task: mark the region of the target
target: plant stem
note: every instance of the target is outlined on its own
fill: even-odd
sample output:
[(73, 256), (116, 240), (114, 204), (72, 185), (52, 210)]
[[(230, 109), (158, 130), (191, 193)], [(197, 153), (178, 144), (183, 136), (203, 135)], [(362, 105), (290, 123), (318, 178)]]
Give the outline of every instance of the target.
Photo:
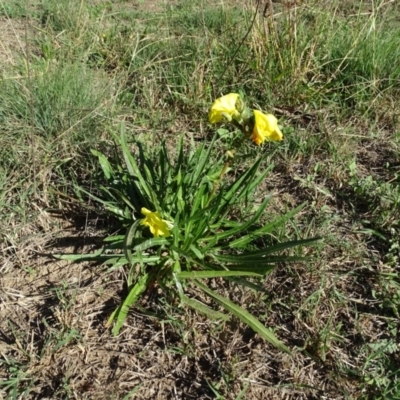
[(228, 160), (225, 164), (219, 176), (217, 181), (214, 183), (212, 192), (207, 202), (206, 207), (209, 205), (212, 199), (215, 195), (219, 187), (221, 181), (223, 177), (227, 171), (231, 163), (231, 160)]

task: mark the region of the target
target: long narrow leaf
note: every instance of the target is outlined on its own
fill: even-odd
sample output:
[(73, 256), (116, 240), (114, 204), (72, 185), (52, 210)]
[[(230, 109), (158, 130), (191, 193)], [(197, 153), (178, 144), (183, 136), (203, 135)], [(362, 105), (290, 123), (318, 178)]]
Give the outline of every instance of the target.
[(125, 235), (116, 235), (114, 236), (109, 236), (104, 239), (103, 238), (103, 242), (107, 243), (118, 242), (123, 242)]
[[(104, 206), (108, 206), (110, 204), (114, 204), (109, 201), (107, 201), (96, 196), (89, 192), (83, 188), (78, 186), (75, 186), (75, 188), (78, 192), (82, 192), (89, 196), (91, 198), (104, 205)], [(111, 193), (110, 196), (112, 196)]]
[(154, 278), (153, 274), (149, 273), (144, 274), (130, 290), (128, 295), (121, 305), (114, 311), (110, 317), (107, 322), (107, 326), (111, 326), (116, 318), (116, 321), (114, 326), (112, 332), (114, 336), (118, 335), (120, 330), (124, 323), (128, 314), (130, 308), (139, 298), (143, 294)]
[(130, 227), (127, 232), (124, 243), (123, 247), (124, 253), (130, 265), (133, 265), (132, 258), (132, 243), (136, 233), (140, 220), (136, 220)]
[(226, 321), (230, 319), (230, 316), (226, 314), (213, 310), (207, 306), (195, 299), (191, 299), (184, 295), (181, 295), (181, 301), (185, 304), (205, 315), (209, 318), (213, 320), (222, 320)]
[(95, 156), (97, 156), (101, 167), (106, 178), (106, 179), (110, 179), (113, 173), (112, 167), (111, 166), (106, 156), (97, 150), (91, 149), (91, 153)]
[(311, 257), (293, 256), (271, 256), (263, 257), (255, 256), (251, 258), (247, 258), (241, 255), (211, 255), (220, 262), (225, 262), (235, 264), (241, 264), (245, 265), (246, 264), (252, 265), (265, 264), (270, 264), (280, 262), (300, 262), (309, 261)]
[[(210, 160), (211, 152), (214, 144), (217, 137), (217, 135), (214, 135), (214, 136), (210, 143), (209, 143), (207, 151), (205, 151), (205, 144), (203, 144), (201, 148), (198, 151), (199, 153), (196, 152), (194, 156), (193, 156), (191, 161), (196, 161), (196, 168), (193, 174), (191, 182), (191, 186), (194, 188), (197, 184), (198, 186), (199, 179), (202, 179), (203, 172), (206, 165)], [(197, 160), (192, 160), (195, 158), (197, 158)]]
[(263, 172), (256, 177), (253, 177), (250, 181), (245, 189), (247, 189), (242, 193), (246, 193), (251, 194), (259, 185), (264, 179), (269, 172), (273, 169), (273, 164), (270, 164)]
[(90, 254), (53, 254), (52, 256), (57, 259), (63, 260), (74, 261), (97, 261), (101, 260), (103, 251), (104, 251), (104, 248), (100, 249), (94, 253)]
[(271, 233), (275, 229), (283, 225), (287, 221), (289, 220), (295, 215), (304, 207), (306, 203), (304, 203), (299, 206), (280, 217), (275, 219), (269, 223), (254, 231), (235, 240), (230, 242), (227, 247), (234, 248), (243, 247), (254, 240), (258, 238), (266, 235)]
[(264, 276), (269, 273), (276, 268), (276, 264), (266, 264), (260, 265), (260, 262), (255, 265), (244, 264), (234, 265), (235, 264), (226, 265), (226, 269), (227, 267), (229, 271), (241, 271), (245, 270), (251, 272)]
[(238, 192), (242, 192), (245, 186), (246, 181), (253, 177), (257, 170), (261, 162), (261, 158), (260, 158), (244, 173), (230, 186), (226, 192), (221, 193), (222, 199), (219, 197), (220, 203), (217, 216), (223, 217), (229, 210), (228, 206), (233, 204), (239, 199)]
[(170, 242), (166, 239), (164, 238), (151, 238), (142, 243), (135, 246), (134, 249), (136, 251), (143, 251), (149, 248), (156, 246), (160, 246), (168, 244)]
[(292, 241), (278, 244), (264, 249), (251, 252), (248, 252), (244, 254), (240, 255), (241, 260), (246, 259), (258, 258), (287, 249), (304, 245), (315, 243), (321, 240), (321, 238), (308, 238), (310, 239), (305, 239)]
[(230, 312), (240, 319), (243, 322), (250, 327), (262, 337), (276, 347), (282, 351), (286, 352), (290, 354), (289, 348), (285, 346), (282, 342), (278, 340), (274, 334), (268, 329), (256, 318), (247, 311), (237, 305), (226, 298), (218, 294), (199, 281), (195, 280), (195, 284), (211, 297), (218, 302)]
[(187, 271), (178, 273), (177, 275), (179, 279), (206, 279), (220, 277), (228, 277), (249, 276), (262, 277), (263, 275), (255, 272), (249, 271), (234, 271), (228, 270), (230, 271)]
[(138, 190), (143, 190), (148, 200), (155, 198), (154, 194), (141, 173), (138, 165), (132, 155), (128, 147), (125, 132), (122, 126), (121, 128), (121, 133), (119, 139), (119, 143), (123, 151), (123, 155), (130, 175), (135, 177), (139, 180), (140, 184), (140, 189)]
[(131, 260), (129, 262), (126, 257), (122, 256), (110, 255), (111, 256), (107, 258), (106, 259), (104, 255), (104, 261), (101, 265), (111, 265), (112, 270), (113, 269), (117, 269), (116, 265), (120, 266), (127, 265), (132, 265), (137, 263), (152, 264), (160, 261), (160, 257), (156, 255), (150, 256), (132, 256)]
[(205, 195), (204, 194), (206, 187), (203, 183), (197, 191), (194, 198), (193, 205), (191, 209), (190, 216), (193, 216), (197, 211), (200, 207), (204, 198)]
[(247, 287), (258, 292), (262, 292), (267, 293), (267, 290), (261, 286), (252, 282), (251, 282), (246, 279), (241, 277), (239, 278), (230, 277), (226, 279), (242, 286), (243, 286)]
[(125, 194), (120, 191), (120, 190), (114, 188), (112, 189), (119, 197), (121, 199), (128, 205), (128, 207), (134, 211), (137, 211), (137, 209), (128, 198)]
[[(262, 203), (259, 207), (254, 215), (249, 220), (244, 223), (239, 225), (232, 229), (228, 230), (224, 232), (215, 234), (213, 238), (211, 238), (211, 239), (216, 238), (218, 242), (218, 240), (222, 240), (226, 238), (228, 238), (237, 234), (237, 233), (246, 231), (248, 228), (259, 220), (267, 205), (271, 198), (267, 197)], [(210, 238), (205, 238), (205, 241), (209, 240)]]

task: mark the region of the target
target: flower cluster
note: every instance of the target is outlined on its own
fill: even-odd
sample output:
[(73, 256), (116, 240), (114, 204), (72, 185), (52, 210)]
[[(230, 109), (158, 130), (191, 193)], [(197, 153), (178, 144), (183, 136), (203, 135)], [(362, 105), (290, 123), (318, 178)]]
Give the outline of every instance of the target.
[(245, 126), (251, 126), (250, 135), (253, 142), (259, 145), (265, 141), (279, 141), (283, 139), (283, 135), (278, 125), (278, 122), (275, 116), (271, 114), (265, 114), (258, 110), (254, 110), (251, 112), (245, 108), (239, 94), (235, 93), (230, 93), (215, 100), (211, 107), (209, 114), (209, 122), (214, 124), (226, 121), (229, 122), (234, 122), (237, 127), (238, 125), (247, 136)]

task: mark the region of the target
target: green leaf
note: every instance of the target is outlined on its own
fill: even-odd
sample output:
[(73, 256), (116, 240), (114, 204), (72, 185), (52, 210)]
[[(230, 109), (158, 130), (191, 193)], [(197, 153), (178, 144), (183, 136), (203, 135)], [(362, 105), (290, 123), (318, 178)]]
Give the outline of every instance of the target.
[(208, 224), (208, 221), (207, 214), (205, 214), (202, 219), (198, 220), (196, 224), (190, 225), (190, 227), (191, 231), (187, 231), (189, 230), (189, 228), (185, 229), (185, 233), (184, 244), (183, 243), (184, 250), (188, 250), (192, 244), (196, 242), (199, 238), (201, 238), (205, 231)]
[(203, 172), (207, 162), (209, 162), (212, 149), (217, 136), (214, 134), (213, 138), (209, 144), (206, 152), (205, 149), (205, 142), (202, 146), (194, 155), (189, 162), (196, 164), (196, 167), (193, 173), (190, 186), (193, 188), (198, 184), (198, 180), (202, 178)]
[(213, 270), (215, 271), (187, 271), (178, 273), (177, 275), (179, 279), (203, 279), (208, 278), (225, 277), (229, 277), (234, 276), (232, 277), (243, 276), (250, 276), (261, 277), (264, 275), (250, 271), (233, 271), (229, 270), (221, 271)]
[(117, 235), (113, 236), (109, 236), (104, 239), (103, 238), (103, 242), (110, 243), (114, 242), (123, 241), (125, 239), (125, 235)]
[(122, 209), (113, 205), (109, 204), (108, 204), (105, 206), (107, 210), (116, 215), (125, 219), (126, 219), (125, 211)]
[(134, 211), (138, 211), (137, 209), (128, 198), (125, 194), (123, 194), (120, 190), (113, 188), (113, 192), (115, 192), (119, 197), (121, 199), (125, 202), (128, 207)]
[(112, 254), (114, 255), (109, 255), (109, 257), (104, 259), (103, 265), (108, 265), (113, 263), (112, 259), (118, 260), (119, 265), (132, 265), (138, 263), (149, 264), (158, 262), (161, 258), (157, 255), (144, 256), (142, 255), (138, 256), (132, 255), (130, 261), (125, 257), (118, 255)]
[(154, 279), (154, 273), (145, 273), (130, 290), (128, 295), (120, 306), (113, 312), (108, 320), (106, 326), (110, 327), (116, 318), (116, 321), (114, 326), (112, 332), (114, 336), (118, 335), (120, 330), (124, 323), (127, 317), (130, 308), (139, 298), (145, 291), (150, 284)]
[(91, 153), (95, 156), (97, 156), (101, 167), (106, 178), (107, 179), (109, 180), (113, 174), (113, 172), (110, 164), (106, 156), (97, 150), (91, 149)]
[(193, 204), (191, 210), (190, 215), (191, 217), (197, 212), (204, 200), (206, 196), (204, 192), (205, 192), (206, 188), (206, 185), (202, 184), (200, 187), (196, 192)]
[(113, 135), (118, 141), (121, 146), (123, 153), (124, 158), (130, 175), (137, 178), (140, 183), (139, 190), (143, 191), (142, 195), (145, 194), (147, 199), (153, 201), (158, 209), (158, 203), (156, 197), (144, 178), (140, 170), (138, 165), (132, 155), (128, 147), (125, 132), (123, 125), (121, 125), (121, 130), (120, 137)]
[[(253, 193), (253, 192), (259, 185), (264, 179), (269, 172), (273, 169), (273, 164), (271, 163), (259, 176), (255, 177), (255, 173), (249, 180), (249, 184), (248, 182), (244, 188), (243, 187), (242, 195), (246, 194), (248, 196)], [(269, 195), (270, 198), (273, 195)]]
[(245, 247), (245, 246), (253, 241), (253, 240), (271, 233), (275, 229), (283, 225), (287, 221), (289, 220), (295, 215), (304, 207), (306, 203), (304, 203), (282, 216), (275, 219), (269, 223), (258, 229), (250, 233), (230, 242), (227, 246), (231, 248)]
[(140, 244), (135, 246), (134, 249), (136, 251), (143, 251), (149, 248), (156, 246), (160, 246), (165, 245), (170, 243), (167, 239), (159, 237), (160, 238), (153, 238), (149, 239), (144, 242)]
[(237, 317), (243, 322), (250, 327), (262, 337), (270, 343), (282, 351), (286, 352), (290, 354), (291, 353), (288, 347), (287, 347), (280, 341), (276, 337), (272, 332), (268, 329), (256, 318), (248, 312), (234, 303), (228, 299), (218, 294), (207, 287), (207, 286), (196, 280), (195, 279), (194, 283), (207, 294), (218, 302), (230, 312)]
[(259, 207), (254, 215), (249, 220), (244, 223), (237, 226), (232, 229), (228, 230), (224, 232), (215, 234), (213, 237), (205, 238), (204, 241), (205, 241), (216, 238), (218, 240), (216, 241), (221, 240), (235, 235), (240, 232), (244, 231), (259, 220), (267, 205), (271, 198), (267, 197)]
[(182, 294), (180, 297), (182, 302), (196, 310), (205, 315), (212, 320), (222, 320), (226, 321), (230, 319), (230, 316), (220, 312), (213, 310), (207, 306), (195, 299), (191, 299), (186, 296)]
[(211, 255), (220, 262), (226, 262), (234, 264), (254, 264), (256, 265), (261, 263), (264, 264), (271, 264), (279, 262), (300, 262), (309, 261), (311, 257), (291, 256), (269, 256), (267, 257), (255, 256), (247, 258), (246, 256), (242, 255)]
[(75, 190), (78, 192), (82, 192), (89, 196), (89, 197), (106, 206), (113, 204), (115, 203), (108, 201), (107, 201), (96, 196), (82, 188), (78, 186), (75, 186)]
[(136, 220), (129, 228), (125, 237), (124, 246), (123, 244), (124, 253), (130, 265), (133, 265), (132, 252), (132, 243), (134, 238), (136, 234), (137, 228), (140, 222), (140, 220)]
[(249, 281), (243, 278), (237, 278), (229, 277), (227, 279), (235, 283), (249, 288), (258, 292), (262, 292), (267, 293), (267, 290), (261, 286), (252, 282)]
[(118, 264), (118, 266), (139, 263), (137, 262), (148, 263), (154, 263), (159, 261), (160, 257), (156, 255), (150, 256), (132, 256), (130, 263), (126, 257), (119, 254), (101, 254), (104, 250), (103, 248), (97, 252), (92, 254), (56, 254), (52, 256), (58, 259), (70, 261), (75, 262), (92, 261), (98, 263), (102, 263), (102, 265), (113, 265)]
[(94, 253), (90, 254), (83, 254), (85, 255), (79, 254), (55, 254), (52, 256), (56, 258), (56, 259), (72, 261), (76, 262), (81, 261), (92, 260), (97, 261), (101, 256), (104, 250), (102, 247), (101, 249), (100, 249)]
[(260, 205), (255, 213), (249, 220), (242, 224), (228, 231), (222, 233), (218, 233), (215, 235), (219, 241), (220, 240), (223, 239), (228, 238), (235, 235), (240, 232), (243, 232), (258, 221), (260, 218), (271, 198), (267, 197)]
[(193, 252), (197, 258), (202, 260), (203, 258), (204, 260), (204, 254), (200, 251), (201, 250), (194, 245), (192, 245), (189, 247), (192, 252), (193, 250)]
[(226, 135), (230, 133), (230, 131), (224, 128), (221, 128), (217, 129), (218, 136), (219, 134), (221, 137)]
[(265, 249), (244, 253), (239, 256), (241, 260), (246, 259), (250, 259), (259, 258), (272, 253), (283, 251), (283, 250), (295, 247), (312, 244), (317, 242), (321, 240), (321, 238), (308, 238), (310, 239), (305, 239), (286, 242), (271, 246)]
[(255, 264), (257, 265), (246, 264), (232, 265), (225, 266), (230, 270), (228, 271), (237, 271), (235, 270), (241, 271), (245, 270), (248, 271), (253, 272), (262, 276), (264, 276), (269, 273), (276, 268), (276, 264), (272, 264), (260, 265), (260, 263)]
[(221, 190), (219, 198), (217, 196), (217, 202), (219, 202), (219, 208), (217, 214), (222, 218), (229, 210), (228, 206), (237, 202), (241, 198), (243, 194), (246, 189), (246, 182), (251, 180), (254, 176), (258, 169), (262, 159), (260, 157), (254, 164), (233, 183), (227, 190), (223, 192)]

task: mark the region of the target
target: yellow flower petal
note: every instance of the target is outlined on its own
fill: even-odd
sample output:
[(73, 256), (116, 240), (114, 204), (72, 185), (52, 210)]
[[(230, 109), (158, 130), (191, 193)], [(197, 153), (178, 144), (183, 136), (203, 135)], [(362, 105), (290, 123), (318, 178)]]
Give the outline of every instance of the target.
[(283, 135), (278, 126), (278, 122), (275, 116), (271, 114), (265, 114), (257, 110), (254, 110), (254, 117), (255, 117), (253, 133), (252, 138), (255, 143), (259, 145), (266, 140), (269, 141), (279, 141), (283, 139)]
[(238, 117), (240, 114), (238, 110), (236, 105), (239, 98), (239, 94), (235, 93), (230, 93), (215, 100), (211, 107), (209, 114), (209, 121), (213, 124), (225, 121), (226, 120), (230, 121), (234, 117)]
[(167, 237), (171, 235), (170, 231), (174, 225), (172, 223), (161, 218), (159, 212), (153, 212), (143, 207), (141, 210), (142, 214), (146, 217), (141, 221), (141, 225), (148, 226), (152, 234), (156, 237), (162, 236), (163, 237)]

